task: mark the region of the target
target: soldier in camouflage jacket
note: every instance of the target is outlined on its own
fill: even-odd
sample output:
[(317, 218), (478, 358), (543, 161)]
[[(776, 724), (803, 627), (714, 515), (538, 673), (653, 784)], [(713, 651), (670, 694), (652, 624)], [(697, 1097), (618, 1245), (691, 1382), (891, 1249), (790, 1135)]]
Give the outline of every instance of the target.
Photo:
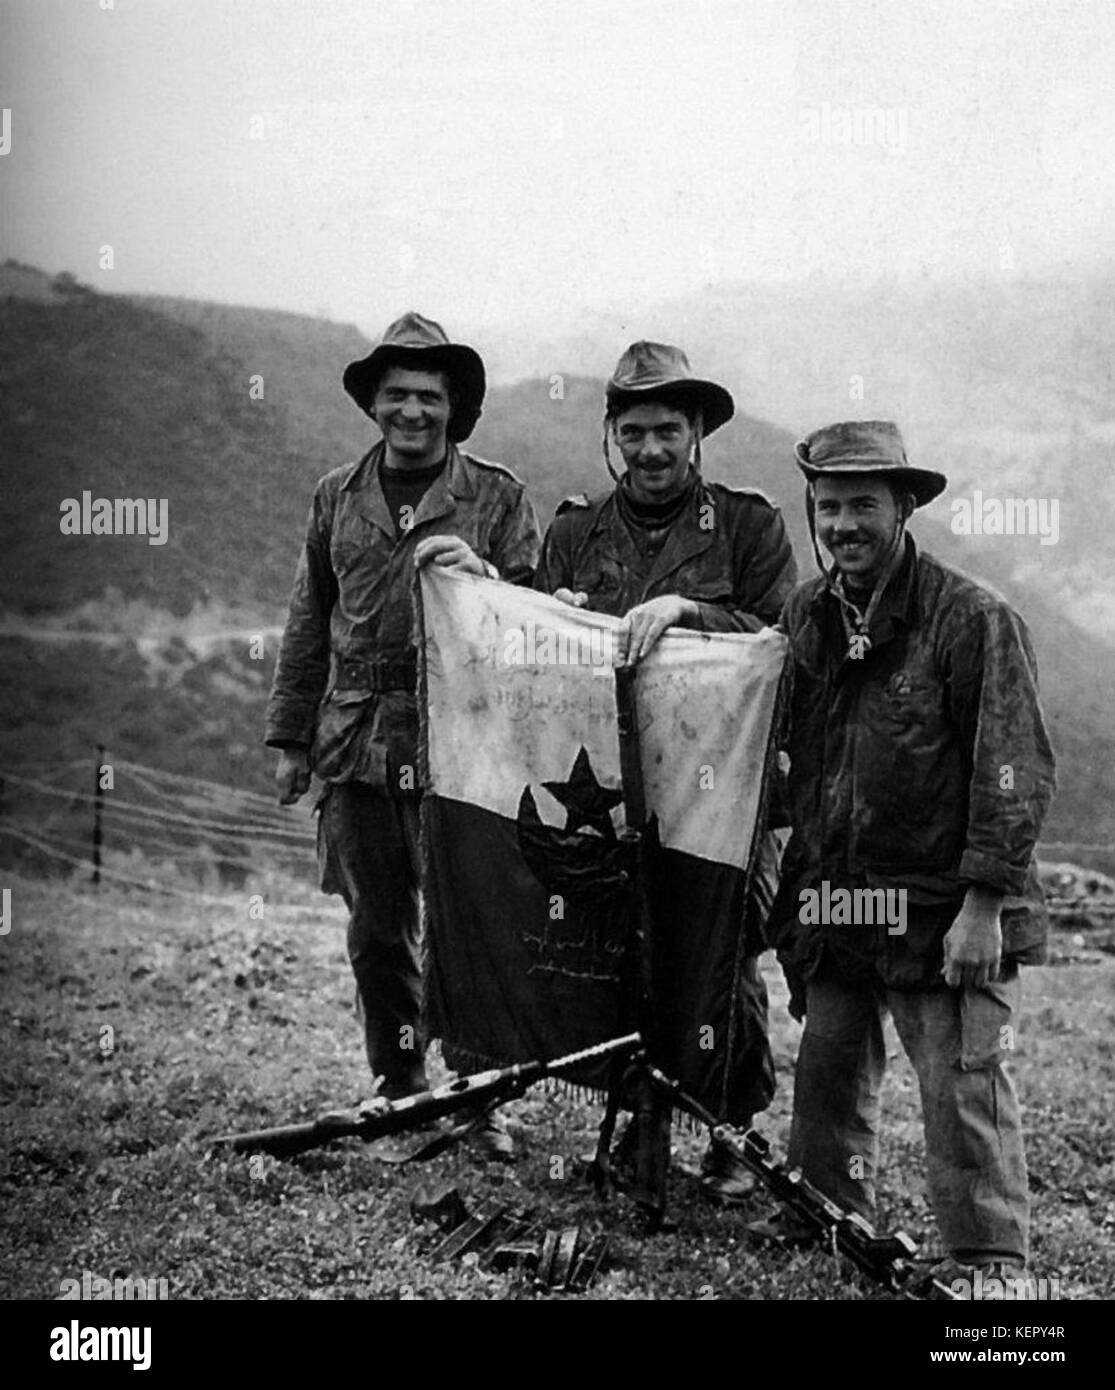
[[(617, 639), (621, 658), (640, 660), (670, 625), (708, 632), (754, 632), (774, 623), (796, 580), (796, 566), (781, 514), (761, 493), (708, 482), (700, 474), (700, 440), (731, 418), (734, 408), (730, 394), (718, 384), (694, 378), (684, 353), (666, 344), (634, 343), (621, 358), (606, 391), (605, 451), (610, 431), (628, 470), (611, 491), (591, 499), (582, 494), (562, 502), (544, 540), (534, 587), (570, 602), (626, 619)], [(753, 894), (747, 910), (747, 950), (739, 972), (734, 1093), (736, 1109), (722, 1118), (745, 1126), (769, 1104), (775, 1085), (767, 1033), (767, 996), (756, 958), (763, 947), (762, 926), (777, 880), (777, 849), (772, 837), (764, 835), (753, 877)], [(704, 1158), (702, 1186), (708, 1198), (727, 1205), (744, 1200), (754, 1188), (754, 1180), (723, 1146), (713, 1142)]]
[[(348, 948), (364, 1022), (367, 1059), (385, 1097), (397, 1097), (427, 1088), (420, 1026), (418, 806), (415, 616), (412, 599), (414, 567), (426, 563), (450, 564), (515, 583), (529, 583), (538, 552), (538, 522), (521, 483), (509, 470), (458, 449), (478, 419), (486, 385), (483, 364), (471, 347), (449, 343), (441, 327), (414, 313), (394, 322), (372, 353), (345, 370), (344, 386), (384, 435), (363, 459), (325, 475), (315, 490), (267, 712), (266, 742), (281, 750), (278, 777), (281, 801), (291, 802), (308, 789), (311, 771), (327, 785), (320, 804), (319, 847), (324, 891), (341, 893), (349, 910)], [(509, 1139), (496, 1123), (487, 1134), (498, 1157), (509, 1153)]]

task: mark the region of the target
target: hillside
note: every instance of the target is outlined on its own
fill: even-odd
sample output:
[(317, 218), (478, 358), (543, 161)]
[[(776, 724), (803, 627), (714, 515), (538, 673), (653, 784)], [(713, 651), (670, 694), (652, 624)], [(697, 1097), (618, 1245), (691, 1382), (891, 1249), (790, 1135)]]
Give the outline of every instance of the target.
[(1115, 528), (1115, 267), (1034, 276), (1012, 268), (967, 282), (821, 279), (783, 284), (716, 283), (632, 315), (621, 309), (581, 316), (574, 331), (506, 329), (489, 347), (497, 371), (523, 376), (544, 374), (575, 362), (606, 371), (631, 337), (660, 337), (685, 344), (695, 365), (728, 384), (742, 408), (800, 434), (829, 421), (848, 417), (900, 420), (912, 458), (948, 474), (950, 492), (931, 509), (939, 521), (949, 521), (951, 500), (979, 488), (987, 496), (1059, 499), (1061, 531), (1056, 545), (1041, 546), (1034, 538), (969, 538), (966, 547), (980, 564), (987, 553), (1002, 552), (1010, 563), (998, 571), (1035, 584), (1097, 637), (1115, 646), (1115, 574), (1109, 561)]
[[(294, 315), (160, 299), (111, 298), (10, 265), (0, 275), (0, 420), (7, 502), (0, 515), (0, 540), (6, 560), (0, 596), (8, 634), (0, 686), (10, 716), (0, 749), (3, 759), (85, 756), (98, 740), (139, 761), (266, 789), (270, 760), (257, 743), (274, 644), (269, 636), (263, 661), (250, 659), (248, 636), (281, 621), (313, 482), (323, 471), (358, 454), (372, 432), (340, 388), (342, 366), (368, 346), (356, 329)], [(1005, 591), (1027, 617), (1035, 637), (1051, 729), (1060, 759), (1060, 794), (1046, 834), (1051, 841), (1115, 842), (1115, 732), (1104, 701), (1115, 680), (1115, 650), (1089, 641), (1056, 586), (1019, 578), (1027, 537), (971, 549), (935, 517), (924, 516), (914, 530), (927, 549)], [(600, 455), (600, 381), (569, 375), (555, 394), (548, 377), (494, 387), (470, 448), (513, 466), (527, 482), (543, 520), (568, 492), (609, 486)], [(709, 444), (705, 471), (729, 483), (759, 487), (783, 505), (804, 575), (813, 570), (790, 431), (741, 414)], [(143, 537), (62, 536), (58, 503), (85, 491), (95, 496), (165, 498), (169, 506), (169, 540), (154, 547)], [(226, 641), (197, 645), (205, 630), (230, 632)], [(263, 400), (250, 399), (250, 380), (263, 377)], [(1072, 503), (1087, 511), (1090, 495), (1073, 492)]]

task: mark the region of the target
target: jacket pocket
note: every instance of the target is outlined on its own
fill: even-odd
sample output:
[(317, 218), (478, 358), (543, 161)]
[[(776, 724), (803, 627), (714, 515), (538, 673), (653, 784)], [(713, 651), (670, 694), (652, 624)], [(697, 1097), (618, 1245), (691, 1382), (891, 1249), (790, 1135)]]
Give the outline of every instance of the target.
[(900, 671), (886, 683), (878, 695), (876, 705), (877, 716), (891, 736), (905, 739), (919, 731), (923, 731), (919, 742), (932, 738), (941, 726), (940, 691), (928, 683), (911, 679), (907, 672)]
[[(617, 595), (623, 586), (623, 575), (618, 567), (598, 566), (578, 574), (573, 589), (582, 591), (591, 598), (595, 596), (605, 598)], [(596, 605), (590, 603), (589, 608), (596, 610)]]
[(345, 768), (350, 768), (353, 761), (353, 743), (362, 738), (373, 697), (368, 693), (356, 691), (336, 691), (320, 706), (311, 755), (311, 764), (316, 774), (324, 781), (342, 775), (353, 775)]
[(356, 688), (342, 688), (333, 690), (327, 697), (329, 704), (337, 706), (349, 706), (362, 704), (371, 699), (373, 692)]
[(666, 592), (679, 592), (696, 601), (714, 604), (725, 605), (735, 602), (735, 594), (731, 576), (726, 573), (706, 573), (701, 572), (686, 574), (684, 570), (666, 581)]

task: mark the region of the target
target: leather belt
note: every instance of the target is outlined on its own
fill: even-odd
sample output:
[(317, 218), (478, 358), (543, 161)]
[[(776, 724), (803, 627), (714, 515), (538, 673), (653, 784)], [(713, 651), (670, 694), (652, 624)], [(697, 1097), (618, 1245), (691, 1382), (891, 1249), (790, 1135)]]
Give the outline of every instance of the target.
[(360, 690), (378, 694), (399, 690), (413, 692), (417, 681), (417, 659), (414, 655), (402, 658), (365, 660), (358, 658), (346, 658), (338, 663), (335, 688), (339, 690)]

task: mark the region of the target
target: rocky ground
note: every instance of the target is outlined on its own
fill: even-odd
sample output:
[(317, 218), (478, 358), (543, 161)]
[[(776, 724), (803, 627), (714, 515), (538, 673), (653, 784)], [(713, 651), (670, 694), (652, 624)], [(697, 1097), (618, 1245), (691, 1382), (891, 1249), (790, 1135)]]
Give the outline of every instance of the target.
[[(420, 1167), (395, 1167), (355, 1142), (287, 1161), (208, 1156), (206, 1139), (214, 1133), (300, 1119), (361, 1096), (366, 1084), (337, 904), (278, 880), (202, 902), (28, 879), (13, 882), (9, 934), (0, 938), (0, 1017), (7, 1061), (0, 1075), (0, 1297), (55, 1298), (66, 1278), (166, 1278), (171, 1298), (432, 1298), (517, 1299), (543, 1296), (518, 1276), (487, 1271), (473, 1259), (446, 1263), (430, 1258), (439, 1233), (411, 1219), (411, 1198), (419, 1183), (453, 1183), (471, 1210), (487, 1197), (534, 1211), (550, 1225), (609, 1232), (611, 1254), (588, 1299), (802, 1298), (863, 1299), (881, 1295), (824, 1253), (775, 1254), (749, 1244), (743, 1222), (769, 1209), (761, 1195), (744, 1212), (720, 1213), (701, 1202), (694, 1174), (704, 1140), (678, 1131), (671, 1194), (672, 1230), (644, 1240), (623, 1198), (601, 1206), (585, 1182), (581, 1156), (591, 1149), (600, 1111), (582, 1099), (538, 1088), (507, 1111), (523, 1156), (511, 1167), (487, 1165), (463, 1147)], [(1013, 1069), (1026, 1109), (1034, 1202), (1033, 1273), (1060, 1278), (1062, 1298), (1109, 1298), (1115, 1281), (1115, 1133), (1110, 1104), (1115, 1082), (1115, 974), (1110, 917), (1079, 912), (1056, 932), (1052, 964), (1026, 972), (1026, 1013)], [(879, 1222), (931, 1240), (914, 1078), (891, 1033)], [(785, 1011), (785, 992), (775, 963), (767, 961), (780, 1091), (762, 1126), (778, 1147), (785, 1143), (797, 1028)], [(262, 895), (264, 917), (250, 916), (251, 893)]]

